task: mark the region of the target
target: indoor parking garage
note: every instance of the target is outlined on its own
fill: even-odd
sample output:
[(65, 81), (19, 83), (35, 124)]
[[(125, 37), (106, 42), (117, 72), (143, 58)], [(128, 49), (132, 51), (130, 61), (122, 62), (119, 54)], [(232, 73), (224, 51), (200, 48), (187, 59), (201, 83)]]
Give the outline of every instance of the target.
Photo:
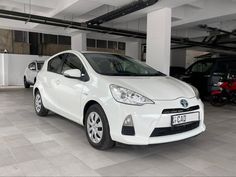
[(184, 176), (236, 176), (236, 171), (236, 44), (236, 0), (230, 0), (78, 0), (0, 0), (0, 176), (6, 177), (41, 176)]

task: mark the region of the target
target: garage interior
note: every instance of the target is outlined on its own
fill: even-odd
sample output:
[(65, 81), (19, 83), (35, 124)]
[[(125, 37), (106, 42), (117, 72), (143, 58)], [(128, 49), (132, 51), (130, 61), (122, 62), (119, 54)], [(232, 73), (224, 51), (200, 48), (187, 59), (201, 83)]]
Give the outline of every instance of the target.
[(37, 60), (43, 61), (59, 52), (67, 50), (110, 52), (129, 56), (146, 63), (169, 76), (171, 67), (186, 69), (195, 62), (207, 58), (235, 58), (236, 52), (236, 0), (119, 0), (115, 1), (101, 0), (0, 0), (0, 145), (0, 176), (236, 176), (236, 154), (236, 107), (232, 104), (228, 104), (223, 107), (215, 107), (210, 104), (208, 99), (204, 98), (206, 131), (199, 136), (177, 142), (156, 145), (142, 146), (131, 146), (119, 144), (114, 148), (107, 151), (99, 151), (93, 148), (88, 144), (83, 127), (51, 112), (47, 118), (38, 117), (34, 111), (32, 88), (28, 89), (23, 88), (23, 83), (24, 72), (30, 62)]

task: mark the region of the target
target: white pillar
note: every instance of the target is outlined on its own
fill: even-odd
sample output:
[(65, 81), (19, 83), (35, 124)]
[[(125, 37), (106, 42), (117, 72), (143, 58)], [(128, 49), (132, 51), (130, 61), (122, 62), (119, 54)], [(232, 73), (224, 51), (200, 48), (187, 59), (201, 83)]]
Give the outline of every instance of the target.
[(0, 85), (4, 86), (8, 86), (8, 54), (0, 54), (0, 72), (1, 70), (0, 75)]
[(147, 64), (160, 71), (168, 75), (169, 75), (170, 61), (171, 36), (171, 8), (163, 8), (163, 9), (152, 12), (147, 15)]
[(140, 60), (140, 52), (141, 48), (140, 50), (141, 47), (139, 42), (126, 42), (126, 50), (125, 55), (129, 56), (135, 59)]
[(72, 50), (82, 51), (86, 51), (87, 49), (87, 42), (86, 33), (81, 33), (77, 34), (71, 37), (71, 46)]

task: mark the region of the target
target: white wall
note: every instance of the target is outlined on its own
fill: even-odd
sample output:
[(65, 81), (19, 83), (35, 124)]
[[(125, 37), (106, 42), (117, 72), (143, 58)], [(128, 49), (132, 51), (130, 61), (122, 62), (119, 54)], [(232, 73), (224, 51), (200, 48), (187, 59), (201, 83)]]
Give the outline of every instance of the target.
[[(13, 86), (11, 85), (18, 86), (23, 85), (23, 80), (25, 68), (27, 67), (29, 63), (35, 60), (45, 60), (49, 58), (48, 56), (44, 56), (28, 55), (7, 54), (6, 54), (0, 54), (0, 66), (1, 70), (0, 79), (0, 85), (7, 86)], [(3, 63), (5, 63), (5, 65), (3, 68)], [(4, 81), (5, 79), (5, 83)]]
[(4, 54), (0, 54), (0, 85), (3, 85), (4, 81), (4, 77), (3, 79), (4, 75), (4, 71), (5, 73), (4, 68), (6, 68), (2, 65), (4, 65)]

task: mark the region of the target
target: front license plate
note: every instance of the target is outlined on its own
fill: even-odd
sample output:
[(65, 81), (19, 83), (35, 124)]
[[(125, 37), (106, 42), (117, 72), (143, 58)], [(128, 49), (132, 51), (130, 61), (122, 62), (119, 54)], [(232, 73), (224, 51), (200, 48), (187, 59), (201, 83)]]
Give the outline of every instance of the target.
[(173, 126), (177, 126), (183, 124), (189, 123), (190, 122), (199, 121), (199, 112), (195, 112), (195, 113), (182, 114), (176, 115), (171, 116), (171, 125)]

